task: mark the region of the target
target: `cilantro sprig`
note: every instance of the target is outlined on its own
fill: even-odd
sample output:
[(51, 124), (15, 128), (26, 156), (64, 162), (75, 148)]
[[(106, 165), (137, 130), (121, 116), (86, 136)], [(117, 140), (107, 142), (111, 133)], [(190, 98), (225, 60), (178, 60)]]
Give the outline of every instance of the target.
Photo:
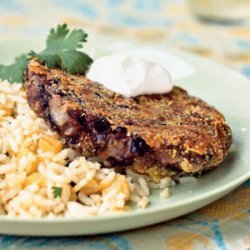
[(88, 55), (83, 52), (78, 50), (83, 47), (83, 43), (87, 42), (87, 35), (84, 31), (80, 29), (76, 29), (71, 31), (68, 29), (66, 24), (62, 25), (58, 25), (57, 29), (52, 28), (46, 42), (46, 48), (42, 52), (38, 53), (32, 51), (28, 54), (32, 58), (38, 58), (39, 62), (41, 63), (45, 62), (46, 65), (51, 68), (56, 67), (66, 71), (72, 74), (84, 74), (92, 62), (92, 60)]
[(38, 53), (31, 50), (27, 55), (24, 54), (16, 58), (15, 63), (7, 66), (0, 65), (0, 78), (5, 79), (11, 82), (23, 82), (24, 78), (24, 71), (30, 59), (36, 58), (39, 62), (44, 64), (50, 68), (59, 68), (66, 71), (71, 74), (84, 74), (87, 70), (90, 65), (93, 61), (92, 58), (80, 50), (83, 48), (83, 44), (87, 42), (87, 34), (81, 29), (75, 29), (71, 31), (68, 28), (66, 24), (58, 25), (56, 29), (53, 28), (51, 29), (46, 41), (46, 48), (42, 51)]
[(62, 193), (62, 187), (53, 186), (52, 189), (54, 197), (54, 198), (61, 197)]
[(10, 82), (22, 82), (23, 80), (25, 68), (27, 67), (28, 60), (27, 55), (23, 54), (20, 56), (15, 58), (15, 63), (6, 66), (2, 65), (0, 65), (0, 78), (4, 80), (8, 80)]

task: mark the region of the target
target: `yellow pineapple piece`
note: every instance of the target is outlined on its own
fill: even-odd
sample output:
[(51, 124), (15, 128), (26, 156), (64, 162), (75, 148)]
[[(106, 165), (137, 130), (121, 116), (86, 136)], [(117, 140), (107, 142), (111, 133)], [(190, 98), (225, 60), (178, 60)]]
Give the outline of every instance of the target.
[(86, 185), (81, 189), (82, 190), (80, 191), (86, 195), (88, 195), (98, 193), (101, 189), (101, 188), (99, 184), (96, 180), (92, 179), (90, 179)]
[(113, 192), (113, 190), (116, 190), (116, 194), (123, 193), (125, 196), (124, 200), (128, 200), (128, 199), (130, 195), (130, 191), (129, 186), (128, 184), (125, 176), (118, 174), (117, 174), (114, 179), (110, 186), (104, 189), (102, 193), (105, 195), (109, 193), (109, 192)]
[(26, 157), (27, 159), (27, 163), (25, 171), (29, 174), (33, 172), (37, 171), (39, 163), (40, 163), (40, 157), (31, 151), (27, 148), (26, 147), (22, 147), (19, 152), (18, 154), (18, 158), (21, 159), (22, 157)]
[(76, 201), (77, 200), (77, 196), (75, 192), (74, 191), (73, 187), (70, 187), (70, 196), (69, 200), (72, 201)]
[(44, 152), (50, 152), (54, 154), (56, 154), (62, 150), (62, 142), (54, 137), (52, 136), (47, 135), (43, 135), (39, 140), (38, 147)]
[(25, 147), (21, 147), (21, 149), (19, 151), (17, 156), (20, 161), (21, 159), (21, 158), (25, 157), (27, 162), (26, 167), (25, 165), (25, 170), (27, 174), (30, 174), (38, 170), (38, 166), (41, 160), (39, 156), (31, 151), (27, 148)]
[(12, 112), (12, 109), (5, 107), (4, 106), (0, 104), (0, 110), (6, 111), (5, 112), (5, 114), (3, 115), (7, 116), (11, 116)]
[(40, 162), (40, 160), (39, 156), (36, 155), (32, 153), (30, 153), (29, 158), (29, 165), (26, 169), (26, 172), (29, 174), (34, 172), (38, 170), (38, 166)]
[(28, 150), (34, 153), (36, 153), (38, 146), (38, 141), (34, 140), (25, 140), (23, 144), (23, 147), (27, 148)]
[(45, 182), (45, 180), (43, 176), (38, 172), (34, 172), (36, 173), (33, 173), (27, 177), (26, 184), (27, 185), (35, 184), (39, 186), (40, 188), (44, 186)]

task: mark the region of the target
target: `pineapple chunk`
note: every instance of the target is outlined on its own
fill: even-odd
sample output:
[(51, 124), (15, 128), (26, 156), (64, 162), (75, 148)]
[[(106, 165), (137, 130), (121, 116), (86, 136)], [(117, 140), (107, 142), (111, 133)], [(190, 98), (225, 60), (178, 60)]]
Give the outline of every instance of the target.
[(26, 139), (23, 144), (23, 147), (28, 149), (30, 151), (34, 153), (38, 152), (37, 151), (38, 145), (38, 141), (34, 140), (30, 140)]
[(70, 196), (69, 200), (72, 201), (76, 201), (77, 200), (77, 196), (73, 188), (71, 186), (70, 189)]
[(27, 167), (26, 166), (26, 170), (27, 174), (30, 174), (38, 170), (38, 166), (40, 162), (40, 160), (38, 156), (32, 153), (30, 153), (29, 158), (29, 163)]
[(4, 107), (4, 106), (0, 104), (0, 110), (3, 110), (5, 112), (4, 115), (5, 116), (11, 116), (12, 112), (12, 109)]
[(40, 188), (44, 186), (45, 182), (45, 179), (44, 178), (40, 173), (36, 172), (34, 173), (33, 173), (27, 177), (26, 184), (27, 185), (35, 184), (39, 186)]
[(130, 191), (129, 186), (128, 184), (125, 176), (118, 174), (117, 174), (114, 179), (110, 186), (106, 188), (102, 191), (102, 194), (105, 195), (116, 190), (116, 194), (123, 193), (125, 195), (124, 200), (128, 200), (130, 195)]
[(27, 148), (23, 147), (22, 147), (18, 154), (18, 158), (21, 159), (23, 157), (27, 157), (28, 159), (28, 161), (25, 170), (28, 173), (26, 174), (30, 174), (36, 171), (37, 171), (39, 163), (40, 163), (40, 157), (36, 154), (35, 154)]
[(90, 179), (86, 185), (81, 189), (82, 190), (80, 191), (86, 195), (88, 195), (98, 193), (101, 189), (101, 188), (99, 184), (96, 180), (92, 179)]
[(62, 149), (62, 142), (52, 136), (47, 135), (43, 135), (39, 140), (39, 142), (38, 147), (44, 152), (50, 152), (54, 154), (55, 154), (59, 153)]

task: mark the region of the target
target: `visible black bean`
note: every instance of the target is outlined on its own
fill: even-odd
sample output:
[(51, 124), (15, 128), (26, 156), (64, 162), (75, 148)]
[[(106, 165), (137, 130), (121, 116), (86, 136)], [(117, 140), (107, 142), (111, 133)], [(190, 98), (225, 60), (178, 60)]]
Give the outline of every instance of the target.
[(106, 131), (110, 129), (110, 125), (108, 121), (104, 118), (102, 117), (98, 117), (100, 118), (95, 118), (92, 122), (91, 126), (98, 132), (101, 133)]
[(53, 78), (52, 81), (52, 83), (57, 84), (61, 83), (60, 82), (59, 79)]
[(148, 151), (149, 151), (149, 147), (144, 140), (139, 137), (134, 137), (132, 141), (130, 150), (132, 153), (136, 153), (142, 156)]
[(133, 120), (129, 119), (126, 121), (125, 120), (125, 124), (128, 125), (134, 125), (135, 124)]
[(78, 119), (79, 123), (84, 127), (86, 128), (87, 126), (87, 122), (84, 114), (81, 114), (79, 118)]
[(101, 98), (101, 95), (98, 93), (96, 92), (94, 93), (96, 97)]
[(113, 157), (109, 157), (108, 160), (112, 166), (125, 166), (132, 165), (134, 160), (132, 157), (126, 158), (119, 160), (118, 160)]
[(126, 135), (127, 131), (128, 130), (124, 127), (118, 126), (114, 131), (115, 133), (120, 134)]
[(170, 171), (177, 172), (178, 173), (182, 171), (181, 169), (174, 164), (167, 164), (165, 167), (165, 169)]
[(79, 141), (79, 136), (78, 135), (76, 136), (72, 136), (68, 138), (68, 142), (71, 144), (77, 144)]
[(140, 100), (139, 99), (135, 97), (135, 98), (132, 99), (138, 104), (140, 104)]

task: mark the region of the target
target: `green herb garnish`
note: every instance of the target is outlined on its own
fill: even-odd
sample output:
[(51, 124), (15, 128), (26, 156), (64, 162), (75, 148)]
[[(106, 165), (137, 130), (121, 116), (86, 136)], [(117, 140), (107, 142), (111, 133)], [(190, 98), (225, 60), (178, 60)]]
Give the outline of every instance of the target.
[(66, 71), (72, 74), (77, 74), (77, 73), (81, 74), (85, 73), (89, 66), (93, 61), (88, 55), (78, 50), (83, 47), (83, 43), (87, 41), (87, 35), (84, 31), (80, 29), (76, 30), (76, 29), (71, 31), (68, 29), (66, 24), (62, 25), (58, 25), (57, 29), (51, 29), (50, 33), (48, 36), (46, 43), (46, 48), (42, 52), (38, 53), (32, 51), (28, 54), (32, 58), (37, 57), (40, 63), (46, 62), (44, 63), (50, 68), (56, 67)]
[(0, 78), (7, 80), (10, 82), (23, 82), (24, 72), (28, 62), (27, 56), (23, 54), (19, 57), (16, 57), (15, 59), (15, 63), (10, 65), (4, 66), (6, 65), (0, 65)]
[(47, 38), (46, 44), (46, 48), (42, 52), (38, 53), (31, 51), (26, 55), (22, 55), (16, 59), (15, 63), (11, 65), (5, 66), (0, 64), (0, 78), (9, 80), (11, 82), (23, 82), (24, 76), (24, 71), (27, 66), (29, 59), (37, 58), (40, 63), (44, 63), (47, 67), (52, 68), (59, 68), (66, 71), (71, 74), (84, 74), (87, 70), (90, 65), (93, 61), (88, 55), (83, 52), (79, 50), (83, 47), (83, 43), (87, 42), (87, 34), (83, 30), (79, 29), (69, 30), (66, 24), (58, 25), (56, 29), (52, 28)]
[(62, 188), (60, 187), (54, 186), (52, 187), (54, 198), (61, 197), (62, 193)]

